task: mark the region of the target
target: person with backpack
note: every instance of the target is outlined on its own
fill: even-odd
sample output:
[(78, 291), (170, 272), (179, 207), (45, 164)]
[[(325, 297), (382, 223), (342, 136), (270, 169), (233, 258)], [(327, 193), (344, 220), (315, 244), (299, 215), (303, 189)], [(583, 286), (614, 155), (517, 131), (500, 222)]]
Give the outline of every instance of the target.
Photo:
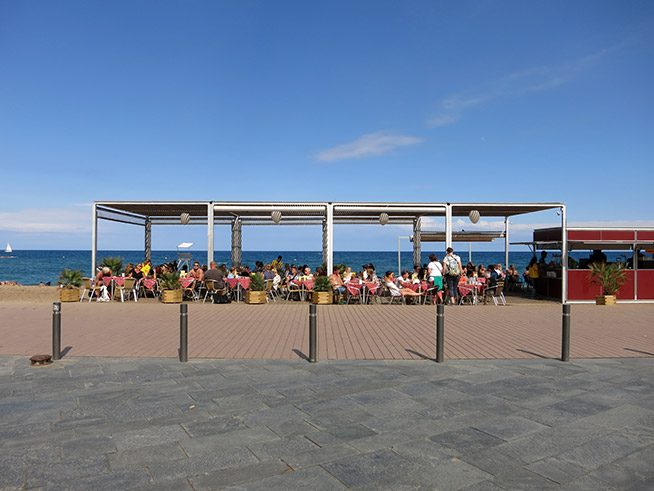
[(456, 305), (456, 300), (458, 293), (458, 285), (462, 269), (463, 269), (459, 255), (455, 255), (452, 248), (448, 247), (446, 251), (446, 255), (443, 261), (444, 269), (444, 273), (446, 280), (451, 303), (452, 305)]

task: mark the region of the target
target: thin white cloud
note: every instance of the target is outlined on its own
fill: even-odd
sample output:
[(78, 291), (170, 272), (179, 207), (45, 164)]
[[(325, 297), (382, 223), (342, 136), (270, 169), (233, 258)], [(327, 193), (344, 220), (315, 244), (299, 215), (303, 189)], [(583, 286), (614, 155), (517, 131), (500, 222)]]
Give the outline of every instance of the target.
[(420, 138), (394, 134), (387, 131), (381, 131), (363, 135), (352, 142), (343, 144), (329, 149), (323, 150), (313, 156), (318, 160), (324, 162), (333, 162), (355, 158), (363, 158), (385, 154), (399, 147), (416, 144), (424, 141)]
[(460, 117), (459, 115), (451, 115), (446, 114), (437, 116), (427, 121), (428, 126), (433, 127), (439, 127), (448, 125), (453, 123), (457, 121)]
[(53, 233), (86, 234), (90, 233), (91, 223), (91, 214), (90, 209), (82, 211), (77, 205), (75, 208), (51, 209), (43, 209), (39, 208), (25, 209), (18, 212), (0, 212), (0, 231), (14, 233), (40, 233), (49, 234)]
[(561, 86), (571, 80), (575, 75), (606, 55), (621, 48), (622, 44), (614, 47), (603, 49), (597, 52), (559, 65), (534, 67), (512, 73), (502, 78), (489, 82), (484, 89), (479, 89), (463, 93), (454, 94), (441, 101), (442, 112), (427, 120), (426, 124), (431, 127), (445, 126), (459, 120), (464, 112), (483, 103), (502, 97), (518, 96), (523, 94), (548, 90)]

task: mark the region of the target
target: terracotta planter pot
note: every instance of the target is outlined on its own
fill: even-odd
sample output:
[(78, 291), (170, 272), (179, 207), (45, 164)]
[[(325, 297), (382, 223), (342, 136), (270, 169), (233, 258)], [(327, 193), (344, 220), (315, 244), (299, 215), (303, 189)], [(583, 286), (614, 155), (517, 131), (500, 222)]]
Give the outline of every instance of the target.
[(164, 303), (181, 303), (183, 295), (183, 290), (163, 290), (161, 297), (161, 301)]
[(312, 294), (312, 303), (317, 304), (333, 304), (333, 292), (327, 291), (329, 292), (321, 292), (313, 291)]
[(266, 303), (266, 291), (246, 291), (246, 303), (251, 304), (262, 304)]
[(78, 302), (80, 299), (80, 293), (78, 288), (68, 289), (63, 287), (60, 291), (60, 302)]
[(614, 295), (600, 295), (596, 296), (596, 305), (616, 305), (616, 296)]

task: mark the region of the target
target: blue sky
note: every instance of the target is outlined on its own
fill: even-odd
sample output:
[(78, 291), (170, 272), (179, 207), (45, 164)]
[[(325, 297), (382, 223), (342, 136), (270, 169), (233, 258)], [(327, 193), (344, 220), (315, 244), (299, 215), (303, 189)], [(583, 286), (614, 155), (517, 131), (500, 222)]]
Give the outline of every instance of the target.
[[(651, 191), (654, 174), (654, 1), (514, 1), (314, 2), (124, 1), (0, 1), (0, 161), (4, 184), (0, 199), (0, 243), (11, 242), (15, 249), (90, 249), (91, 203), (96, 200), (490, 201), (561, 201), (567, 203), (569, 224), (653, 225)], [(319, 228), (279, 227), (246, 228), (243, 248), (253, 250), (321, 249)], [(336, 228), (335, 247), (340, 250), (393, 250), (406, 229), (394, 227), (341, 227)], [(100, 248), (141, 249), (142, 229), (100, 222)], [(153, 248), (168, 249), (187, 239), (205, 248), (205, 228), (189, 226), (154, 229)], [(532, 227), (559, 222), (553, 211), (514, 219), (514, 239), (528, 239)], [(229, 249), (229, 229), (216, 226), (216, 249)], [(478, 227), (497, 229), (497, 219), (485, 217)]]

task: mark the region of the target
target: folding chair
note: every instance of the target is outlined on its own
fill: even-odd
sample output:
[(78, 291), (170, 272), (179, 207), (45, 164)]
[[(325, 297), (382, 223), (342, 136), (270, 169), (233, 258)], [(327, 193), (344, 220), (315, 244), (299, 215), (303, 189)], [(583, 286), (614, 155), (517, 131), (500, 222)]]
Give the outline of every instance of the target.
[(363, 285), (346, 284), (347, 299), (346, 303), (349, 304), (352, 299), (358, 299), (359, 303), (362, 303), (362, 293)]
[(203, 299), (203, 303), (207, 302), (206, 301), (206, 298), (210, 295), (212, 295), (212, 304), (213, 302), (213, 295), (217, 293), (217, 289), (216, 289), (214, 280), (210, 279), (206, 279), (205, 282), (205, 287), (206, 291)]
[(497, 307), (500, 301), (504, 307), (506, 303), (505, 297), (503, 293), (504, 283), (503, 281), (498, 281), (497, 285), (489, 294)]
[(190, 294), (192, 300), (196, 302), (199, 301), (199, 293), (196, 288), (197, 284), (198, 284), (197, 280), (194, 279), (192, 283), (190, 283), (185, 289), (184, 287), (184, 291), (183, 295)]
[(125, 294), (128, 298), (131, 294), (135, 302), (137, 302), (137, 297), (136, 278), (125, 278), (123, 285), (117, 285), (115, 291), (120, 291), (121, 301), (124, 302)]
[(83, 278), (83, 289), (82, 294), (80, 298), (80, 302), (83, 301), (85, 295), (88, 290), (91, 293), (89, 299), (89, 303), (95, 294), (97, 298), (97, 292), (101, 291), (102, 286), (98, 285), (93, 286), (91, 278)]

